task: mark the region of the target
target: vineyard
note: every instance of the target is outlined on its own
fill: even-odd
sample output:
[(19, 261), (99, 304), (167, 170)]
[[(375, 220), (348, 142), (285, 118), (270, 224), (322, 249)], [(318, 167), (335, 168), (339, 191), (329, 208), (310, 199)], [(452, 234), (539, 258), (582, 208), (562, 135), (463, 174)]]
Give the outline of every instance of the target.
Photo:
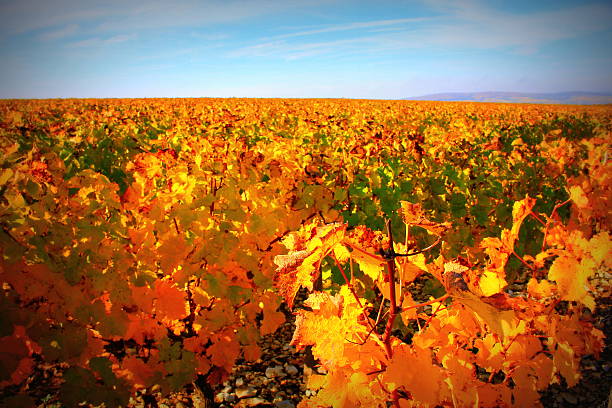
[[(260, 340), (285, 322), (284, 307), (296, 315), (292, 346), (309, 351), (317, 364), (298, 407), (541, 407), (540, 396), (552, 383), (568, 389), (581, 382), (581, 362), (586, 356), (600, 362), (608, 341), (612, 264), (612, 207), (611, 107), (411, 102), (405, 101), (209, 99), (0, 101), (0, 405), (26, 407), (129, 406), (132, 396), (154, 388), (168, 395), (201, 380), (212, 388), (226, 380), (237, 362), (261, 359)], [(55, 367), (58, 380), (46, 389), (32, 385), (32, 376), (43, 367)]]

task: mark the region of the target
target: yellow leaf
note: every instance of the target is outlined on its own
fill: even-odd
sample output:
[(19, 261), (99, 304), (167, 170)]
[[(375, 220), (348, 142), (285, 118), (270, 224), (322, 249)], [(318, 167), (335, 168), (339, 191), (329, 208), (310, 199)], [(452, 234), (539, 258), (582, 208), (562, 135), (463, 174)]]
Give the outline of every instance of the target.
[(341, 263), (344, 263), (349, 259), (350, 255), (350, 253), (346, 247), (342, 245), (337, 245), (333, 247), (334, 257), (335, 255), (336, 259)]
[(547, 298), (553, 296), (556, 291), (556, 284), (552, 283), (547, 280), (542, 280), (538, 283), (537, 279), (531, 278), (527, 285), (528, 294), (537, 299)]
[(476, 295), (468, 291), (465, 291), (454, 295), (455, 299), (468, 307), (496, 334), (503, 338), (509, 338), (526, 331), (526, 322), (518, 318), (513, 310), (502, 310), (484, 301)]
[(9, 168), (7, 168), (0, 172), (0, 186), (3, 186), (13, 175), (13, 170)]
[(421, 275), (427, 271), (425, 256), (422, 253), (408, 258), (402, 258), (399, 262), (399, 267), (397, 268), (399, 277), (404, 284), (408, 284), (412, 282)]
[(497, 293), (500, 293), (507, 284), (506, 280), (498, 275), (496, 272), (488, 269), (486, 269), (484, 273), (480, 278), (479, 282), (479, 286), (481, 291), (484, 296), (491, 296)]
[(571, 186), (570, 188), (569, 186), (570, 199), (575, 203), (578, 208), (586, 208), (588, 205), (588, 199), (583, 190), (580, 186)]
[(318, 227), (306, 226), (303, 231), (290, 235), (283, 243), (292, 250), (288, 255), (277, 255), (274, 260), (277, 268), (274, 278), (275, 285), (291, 309), (296, 294), (300, 287), (305, 287), (311, 290), (320, 272), (319, 266), (324, 257), (328, 255), (338, 245), (342, 242), (347, 226), (343, 224), (331, 224)]
[(561, 299), (565, 300), (581, 302), (594, 311), (595, 303), (593, 297), (589, 294), (587, 285), (589, 277), (593, 275), (596, 269), (596, 265), (592, 259), (586, 258), (579, 262), (574, 256), (562, 255), (556, 259), (550, 268), (547, 279), (556, 281)]
[(589, 245), (590, 253), (594, 260), (597, 265), (604, 262), (607, 267), (610, 268), (612, 267), (612, 243), (609, 236), (608, 232), (603, 231), (596, 235), (589, 240)]
[(377, 260), (369, 256), (358, 251), (353, 251), (351, 255), (353, 260), (358, 264), (362, 272), (371, 278), (373, 281), (377, 281), (381, 275), (384, 271), (384, 263)]

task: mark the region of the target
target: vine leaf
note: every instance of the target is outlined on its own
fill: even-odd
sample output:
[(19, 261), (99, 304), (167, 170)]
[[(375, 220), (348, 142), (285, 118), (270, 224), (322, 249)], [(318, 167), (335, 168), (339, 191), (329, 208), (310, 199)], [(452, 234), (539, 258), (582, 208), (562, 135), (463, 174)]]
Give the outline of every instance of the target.
[(589, 203), (588, 199), (583, 189), (579, 186), (572, 186), (568, 188), (571, 200), (575, 203), (578, 208), (587, 208)]
[(126, 356), (121, 363), (122, 370), (119, 371), (119, 374), (125, 376), (133, 384), (135, 388), (146, 387), (152, 385), (156, 371), (161, 371), (162, 367), (158, 365), (154, 359), (150, 358), (145, 363), (141, 358), (131, 355), (133, 356)]
[(160, 316), (169, 320), (178, 320), (184, 318), (187, 314), (187, 306), (184, 292), (175, 287), (172, 282), (165, 280), (167, 281), (162, 281), (157, 284), (155, 289), (157, 301), (156, 300), (155, 309)]
[(426, 217), (421, 205), (418, 203), (414, 204), (407, 201), (401, 201), (401, 208), (399, 209), (399, 213), (403, 221), (408, 225), (421, 227), (436, 235), (440, 236), (449, 229), (451, 224), (447, 222), (442, 223), (438, 223), (431, 221)]
[(366, 336), (369, 330), (361, 321), (362, 311), (353, 295), (346, 285), (341, 288), (340, 292), (334, 296), (324, 292), (315, 292), (303, 303), (313, 311), (301, 310), (297, 311), (295, 332), (291, 343), (299, 349), (309, 345), (313, 345), (312, 351), (314, 356), (320, 360), (324, 366), (346, 365), (351, 360), (351, 356), (346, 353), (348, 343), (346, 339), (356, 343), (360, 342), (360, 336)]
[(557, 251), (560, 255), (552, 264), (548, 273), (548, 279), (556, 281), (561, 299), (581, 302), (592, 310), (595, 310), (595, 302), (589, 287), (589, 280), (598, 270), (603, 263), (607, 269), (611, 266), (610, 255), (612, 251), (612, 243), (607, 232), (600, 233), (588, 241), (582, 237), (581, 233), (577, 232), (573, 234), (560, 234), (567, 249)]
[(18, 384), (29, 376), (33, 368), (34, 363), (30, 355), (30, 350), (29, 346), (30, 340), (26, 337), (24, 326), (19, 326), (15, 328), (13, 336), (7, 336), (0, 338), (0, 386), (5, 386), (14, 384)]
[(292, 308), (295, 296), (300, 287), (306, 287), (311, 291), (320, 273), (320, 265), (322, 260), (343, 240), (347, 225), (337, 223), (319, 226), (311, 225), (296, 233), (291, 234), (283, 242), (290, 251), (288, 255), (279, 255), (275, 257), (274, 262), (277, 266), (274, 282), (280, 293), (290, 308)]
[(445, 400), (449, 391), (447, 385), (444, 380), (446, 376), (444, 370), (433, 363), (432, 357), (430, 349), (422, 349), (409, 346), (405, 344), (399, 344), (394, 350), (394, 354), (393, 358), (389, 364), (383, 377), (385, 383), (392, 389), (401, 387), (411, 394), (413, 399), (427, 406), (435, 407), (440, 401)]
[(285, 315), (281, 312), (277, 310), (280, 303), (277, 296), (269, 292), (261, 298), (260, 306), (262, 306), (264, 318), (261, 323), (260, 332), (261, 336), (275, 332), (280, 325), (286, 321)]
[(526, 327), (525, 321), (518, 318), (516, 314), (508, 305), (509, 302), (505, 299), (505, 295), (500, 294), (496, 297), (481, 296), (472, 292), (468, 284), (464, 278), (464, 274), (470, 269), (454, 262), (447, 262), (444, 266), (444, 276), (446, 283), (445, 285), (448, 291), (456, 301), (466, 306), (489, 327), (492, 331), (502, 338), (506, 338), (514, 336), (525, 331)]

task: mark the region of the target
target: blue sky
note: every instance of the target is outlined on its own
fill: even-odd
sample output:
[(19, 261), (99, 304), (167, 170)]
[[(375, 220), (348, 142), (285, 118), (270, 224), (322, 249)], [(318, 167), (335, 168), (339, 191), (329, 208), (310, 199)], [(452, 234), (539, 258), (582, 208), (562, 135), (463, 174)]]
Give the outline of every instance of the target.
[(330, 97), (394, 99), (440, 92), (483, 91), (552, 92), (577, 90), (612, 92), (612, 1), (531, 0), (527, 1), (429, 0), (414, 1), (272, 0), (153, 0), (145, 1), (113, 0), (0, 0), (0, 98), (113, 97)]

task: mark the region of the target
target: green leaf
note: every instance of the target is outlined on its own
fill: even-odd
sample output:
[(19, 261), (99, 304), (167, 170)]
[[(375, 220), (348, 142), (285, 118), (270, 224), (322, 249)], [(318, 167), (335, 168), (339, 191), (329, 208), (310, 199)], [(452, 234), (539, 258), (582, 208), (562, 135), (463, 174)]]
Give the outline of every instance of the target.
[(144, 270), (140, 270), (135, 272), (131, 279), (132, 282), (135, 286), (140, 287), (147, 285), (151, 285), (157, 278), (156, 274), (152, 271)]
[(490, 210), (490, 208), (491, 207), (478, 204), (476, 204), (470, 208), (470, 213), (475, 219), (480, 226), (486, 226), (489, 221), (488, 218), (488, 214)]
[(117, 383), (117, 379), (111, 368), (112, 362), (108, 358), (104, 357), (92, 357), (89, 362), (89, 367), (100, 376), (105, 383), (109, 385), (115, 384)]
[(104, 396), (102, 390), (96, 386), (96, 379), (91, 371), (81, 367), (69, 367), (63, 374), (64, 383), (61, 386), (59, 395), (62, 402), (69, 407), (78, 407), (81, 403), (86, 402), (97, 404), (102, 402)]
[(430, 295), (436, 298), (443, 296), (445, 292), (444, 286), (436, 279), (429, 279), (425, 281), (422, 290), (424, 294)]
[(0, 228), (0, 250), (5, 261), (10, 263), (14, 263), (22, 259), (25, 252), (25, 249), (20, 245), (10, 236), (2, 230)]
[(183, 350), (180, 356), (180, 359), (175, 359), (168, 361), (164, 365), (169, 375), (166, 377), (172, 391), (178, 391), (186, 385), (192, 382), (195, 378), (196, 372), (195, 373), (196, 364), (195, 355), (187, 350)]
[(336, 188), (334, 191), (334, 200), (336, 201), (343, 202), (347, 197), (347, 192), (346, 188), (342, 188)]
[(451, 214), (456, 218), (461, 218), (465, 216), (467, 212), (466, 207), (467, 201), (466, 197), (462, 194), (458, 193), (455, 193), (450, 196), (450, 202)]
[(165, 337), (158, 342), (159, 356), (159, 361), (171, 361), (179, 359), (181, 356), (181, 347), (180, 343), (176, 342), (171, 344), (169, 338)]
[(105, 337), (120, 336), (124, 335), (127, 329), (128, 320), (125, 312), (117, 308), (113, 308), (112, 314), (106, 315), (101, 320), (98, 329), (104, 338)]
[(412, 181), (408, 180), (403, 180), (399, 182), (399, 190), (403, 193), (409, 193), (413, 191), (414, 187), (414, 185)]
[(429, 180), (429, 188), (432, 193), (436, 195), (442, 195), (446, 193), (445, 183), (443, 179), (439, 178), (433, 178)]

